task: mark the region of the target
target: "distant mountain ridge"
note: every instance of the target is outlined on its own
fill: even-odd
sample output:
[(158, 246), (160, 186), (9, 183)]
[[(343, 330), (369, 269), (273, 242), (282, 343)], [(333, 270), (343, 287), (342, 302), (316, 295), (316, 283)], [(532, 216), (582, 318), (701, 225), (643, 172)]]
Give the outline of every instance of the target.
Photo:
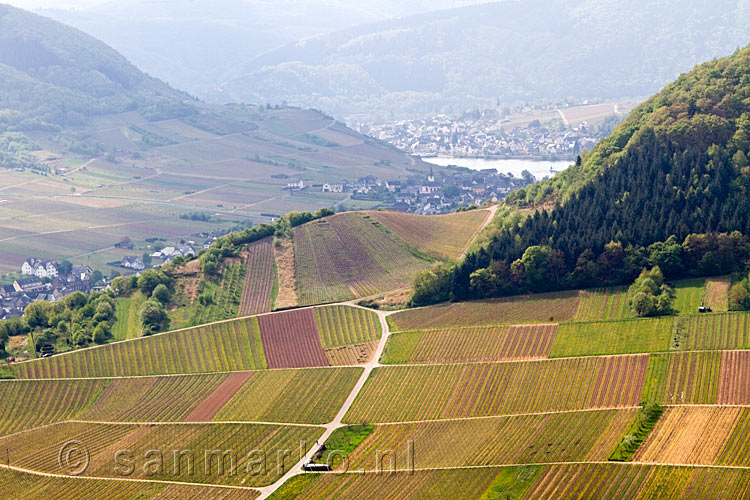
[(293, 43), (250, 60), (236, 76), (222, 86), (223, 99), (266, 102), (287, 101), (292, 104), (317, 107), (337, 116), (365, 115), (383, 118), (428, 112), (455, 111), (492, 106), (498, 98), (502, 103), (571, 97), (617, 97), (650, 95), (683, 71), (702, 61), (725, 55), (746, 44), (750, 31), (750, 4), (743, 0), (727, 0), (690, 6), (674, 0), (644, 3), (621, 0), (531, 0), (522, 2), (509, 0), (424, 14), (363, 26)]

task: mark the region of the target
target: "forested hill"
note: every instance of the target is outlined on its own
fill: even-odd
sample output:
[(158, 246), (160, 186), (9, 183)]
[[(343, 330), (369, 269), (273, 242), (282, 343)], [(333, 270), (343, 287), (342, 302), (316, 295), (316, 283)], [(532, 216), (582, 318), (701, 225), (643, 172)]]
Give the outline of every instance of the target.
[(556, 202), (554, 209), (536, 211), (534, 215), (510, 224), (507, 218), (483, 249), (469, 256), (463, 263), (430, 279), (423, 277), (414, 299), (416, 303), (449, 298), (460, 299), (507, 293), (520, 289), (536, 291), (630, 281), (643, 265), (662, 265), (670, 276), (734, 271), (749, 256), (747, 237), (736, 234), (729, 236), (714, 235), (688, 238), (690, 234), (750, 232), (750, 46), (726, 58), (702, 64), (638, 107), (624, 123), (568, 173), (511, 197), (509, 204)]
[(45, 128), (54, 130), (58, 127), (83, 125), (88, 116), (137, 110), (148, 119), (181, 116), (190, 111), (189, 96), (140, 71), (117, 52), (103, 43), (73, 28), (23, 10), (0, 4), (0, 132), (9, 127), (25, 130)]

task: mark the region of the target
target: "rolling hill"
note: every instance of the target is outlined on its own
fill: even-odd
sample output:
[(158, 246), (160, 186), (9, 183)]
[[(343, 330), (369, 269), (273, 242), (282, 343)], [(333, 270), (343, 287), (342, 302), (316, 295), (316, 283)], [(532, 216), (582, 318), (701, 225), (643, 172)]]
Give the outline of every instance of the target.
[[(310, 210), (344, 203), (348, 195), (325, 193), (311, 185), (361, 177), (369, 174), (388, 179), (406, 178), (425, 165), (388, 146), (361, 135), (321, 112), (284, 106), (208, 105), (141, 72), (113, 49), (79, 31), (43, 17), (4, 5), (0, 7), (0, 164), (6, 168), (0, 170), (0, 272), (14, 272), (27, 257), (66, 258), (111, 272), (106, 263), (152, 250), (154, 238), (163, 238), (159, 245), (177, 244), (251, 222), (267, 221), (291, 210)], [(133, 250), (113, 248), (126, 237), (136, 243)], [(286, 184), (300, 180), (308, 187), (290, 193)]]
[(643, 4), (622, 0), (536, 0), (495, 2), (389, 20), (302, 40), (250, 59), (235, 76), (222, 85), (224, 99), (283, 101), (313, 107), (350, 119), (385, 119), (436, 112), (459, 112), (493, 107), (498, 99), (503, 104), (541, 99), (646, 97), (699, 62), (726, 55), (747, 43), (747, 26), (750, 21), (750, 9), (745, 1), (725, 0), (715, 3), (666, 1)]

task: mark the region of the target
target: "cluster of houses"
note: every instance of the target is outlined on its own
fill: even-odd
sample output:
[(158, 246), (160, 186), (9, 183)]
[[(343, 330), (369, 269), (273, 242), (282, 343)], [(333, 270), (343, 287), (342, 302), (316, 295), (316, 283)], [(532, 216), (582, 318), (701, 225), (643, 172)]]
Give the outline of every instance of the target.
[(0, 285), (0, 319), (22, 315), (28, 305), (39, 300), (54, 302), (76, 291), (86, 293), (104, 286), (102, 283), (97, 285), (92, 282), (92, 269), (85, 265), (73, 265), (68, 269), (64, 269), (57, 261), (29, 258), (21, 266), (21, 277), (17, 278), (11, 285)]
[(479, 116), (469, 115), (458, 117), (446, 115), (440, 115), (421, 119), (368, 126), (368, 133), (376, 138), (390, 143), (403, 151), (422, 156), (483, 157), (517, 157), (573, 159), (582, 152), (591, 149), (602, 137), (600, 131), (585, 122), (572, 127), (566, 127), (560, 122), (555, 125), (543, 126), (538, 120), (525, 125), (512, 127), (501, 119), (489, 119), (484, 115)]
[[(159, 259), (165, 262), (171, 262), (175, 257), (180, 256), (184, 258), (197, 255), (198, 253), (195, 249), (195, 242), (190, 241), (185, 244), (178, 246), (167, 246), (158, 251), (152, 253), (151, 256), (154, 259)], [(204, 244), (202, 248), (208, 248), (215, 238), (207, 240)]]

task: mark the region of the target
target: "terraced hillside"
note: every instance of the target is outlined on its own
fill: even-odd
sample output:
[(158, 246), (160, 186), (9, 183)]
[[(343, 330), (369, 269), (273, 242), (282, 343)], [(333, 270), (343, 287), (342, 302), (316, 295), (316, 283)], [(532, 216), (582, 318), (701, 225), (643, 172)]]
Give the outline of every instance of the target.
[(341, 301), (372, 295), (386, 291), (410, 286), (419, 271), (432, 265), (428, 260), (417, 255), (398, 237), (387, 231), (368, 215), (359, 213), (346, 213), (319, 220), (296, 228), (294, 232), (294, 249), (296, 277), (300, 304), (305, 305)]

